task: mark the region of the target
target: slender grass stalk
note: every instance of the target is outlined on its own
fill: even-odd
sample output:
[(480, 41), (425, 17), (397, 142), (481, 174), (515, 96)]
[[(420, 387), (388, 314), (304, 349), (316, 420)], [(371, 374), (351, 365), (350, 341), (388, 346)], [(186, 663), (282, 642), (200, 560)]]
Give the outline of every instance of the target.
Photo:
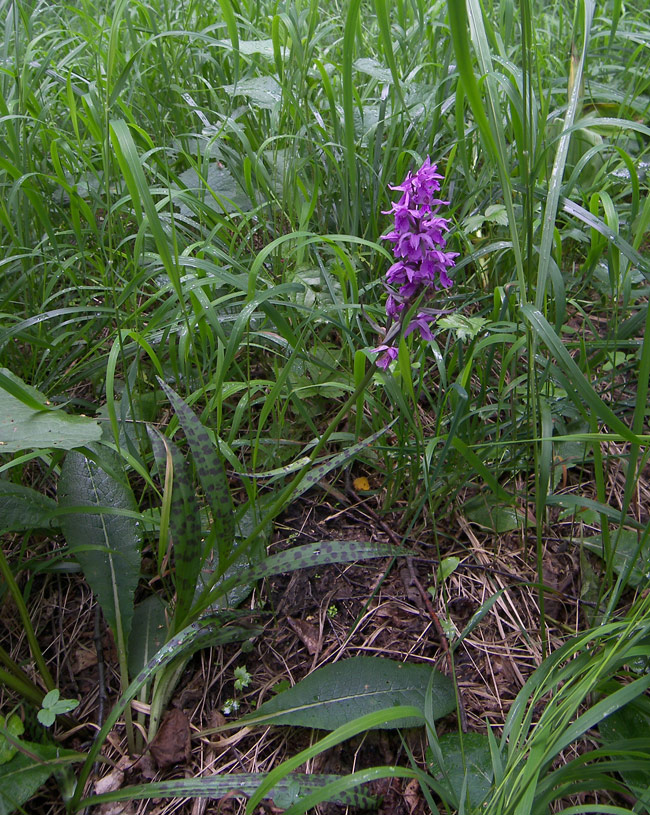
[[(28, 611), (11, 569), (5, 557), (4, 553), (0, 548), (0, 569), (4, 582), (12, 597), (23, 625), (31, 653), (47, 691), (53, 690), (56, 686), (44, 658), (34, 631)], [(35, 694), (31, 692), (26, 698), (33, 698)], [(26, 678), (23, 674), (20, 680), (23, 684)], [(5, 662), (9, 666), (11, 663)]]

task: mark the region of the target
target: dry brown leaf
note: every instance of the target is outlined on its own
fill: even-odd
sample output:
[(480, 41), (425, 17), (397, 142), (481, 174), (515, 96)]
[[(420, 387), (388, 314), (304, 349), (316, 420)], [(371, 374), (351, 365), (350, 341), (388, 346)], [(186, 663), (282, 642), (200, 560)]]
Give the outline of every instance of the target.
[(177, 707), (167, 713), (150, 747), (150, 751), (159, 769), (170, 767), (183, 761), (188, 761), (190, 754), (190, 730), (189, 721), (185, 713)]
[(296, 633), (307, 649), (310, 656), (318, 653), (320, 646), (320, 639), (318, 630), (313, 626), (306, 622), (292, 617), (287, 617), (287, 621), (291, 627)]
[(81, 645), (75, 652), (72, 659), (72, 670), (75, 675), (87, 669), (96, 665), (98, 661), (96, 650), (85, 648)]
[(415, 811), (421, 799), (419, 783), (417, 779), (411, 779), (406, 786), (403, 794), (405, 803), (406, 803), (411, 814)]
[(124, 781), (125, 775), (125, 771), (132, 766), (132, 759), (127, 755), (123, 755), (117, 764), (108, 774), (94, 782), (94, 788), (95, 794), (99, 795), (120, 789)]
[(121, 787), (124, 781), (124, 772), (118, 768), (113, 770), (105, 776), (97, 780), (94, 785), (95, 794), (99, 795), (117, 790)]
[(132, 802), (113, 802), (100, 805), (98, 815), (135, 815), (136, 811), (135, 806)]
[(140, 773), (145, 780), (153, 780), (157, 774), (157, 770), (153, 758), (147, 753), (138, 758), (137, 767)]

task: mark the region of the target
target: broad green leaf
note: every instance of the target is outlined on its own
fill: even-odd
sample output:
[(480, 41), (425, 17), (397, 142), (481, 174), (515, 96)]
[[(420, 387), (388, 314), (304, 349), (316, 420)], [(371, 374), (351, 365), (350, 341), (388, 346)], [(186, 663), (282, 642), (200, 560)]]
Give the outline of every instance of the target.
[(4, 480), (0, 479), (0, 528), (3, 532), (14, 531), (21, 531), (30, 529), (45, 528), (59, 524), (50, 517), (57, 508), (57, 504), (54, 500), (33, 489)]
[(505, 206), (501, 204), (488, 206), (485, 212), (485, 219), (503, 226), (507, 226), (508, 224), (507, 212)]
[(159, 383), (173, 406), (190, 447), (195, 467), (206, 499), (210, 508), (217, 547), (220, 554), (228, 555), (235, 536), (235, 524), (234, 509), (224, 464), (207, 431), (190, 407), (162, 380), (158, 379)]
[(279, 83), (273, 76), (265, 75), (242, 80), (235, 85), (224, 85), (222, 89), (230, 96), (244, 95), (260, 108), (271, 109), (280, 103), (282, 99), (282, 87)]
[[(248, 55), (258, 54), (272, 59), (274, 55), (273, 46), (273, 41), (270, 39), (262, 39), (258, 40), (238, 40), (238, 49), (241, 54)], [(229, 49), (234, 48), (230, 40), (221, 40), (214, 44)]]
[[(91, 797), (83, 801), (83, 805), (90, 806), (117, 801), (172, 797), (195, 798), (222, 798), (226, 796), (247, 797), (255, 792), (266, 777), (267, 773), (235, 773), (221, 775), (217, 774), (189, 779), (179, 779), (123, 788), (115, 792)], [(301, 774), (293, 773), (280, 780), (266, 796), (274, 801), (276, 807), (284, 810), (306, 795), (342, 777), (328, 774)], [(372, 809), (377, 806), (377, 799), (359, 789), (344, 791), (327, 799), (338, 804)]]
[(169, 457), (173, 470), (171, 501), (170, 526), (174, 550), (176, 600), (175, 615), (176, 620), (184, 619), (193, 601), (197, 581), (201, 566), (202, 550), (202, 541), (200, 517), (198, 505), (186, 462), (174, 442), (167, 438), (149, 425), (149, 433), (157, 465), (163, 479)]
[(353, 66), (356, 70), (366, 74), (384, 84), (392, 84), (393, 78), (390, 70), (382, 66), (377, 60), (370, 58), (360, 58), (354, 61)]
[[(53, 745), (22, 742), (25, 748), (32, 756), (19, 752), (11, 761), (0, 766), (0, 815), (8, 815), (26, 803), (62, 764), (83, 761), (86, 756), (69, 750), (64, 750)], [(28, 809), (23, 811), (32, 811)]]
[(440, 563), (437, 574), (439, 581), (444, 582), (458, 567), (460, 560), (457, 556), (451, 556), (443, 559)]
[[(180, 174), (179, 179), (204, 205), (217, 212), (236, 212), (240, 210), (246, 211), (251, 209), (251, 202), (230, 172), (217, 161), (212, 161), (208, 164), (206, 178), (202, 179), (196, 169), (190, 168)], [(191, 215), (191, 208), (181, 200), (180, 209), (181, 215), (187, 216)]]
[(436, 324), (441, 327), (453, 330), (458, 340), (470, 340), (476, 337), (483, 329), (488, 322), (487, 318), (467, 316), (460, 314), (453, 314), (447, 317), (441, 317)]
[[(333, 730), (361, 716), (403, 705), (410, 705), (424, 710), (425, 693), (433, 671), (433, 717), (439, 718), (453, 711), (457, 705), (451, 680), (428, 665), (401, 663), (381, 658), (361, 656), (324, 666), (315, 671), (293, 687), (264, 703), (257, 711), (241, 718), (238, 723), (242, 725), (265, 724), (301, 726), (327, 730)], [(422, 723), (415, 719), (399, 719), (385, 724), (386, 728), (417, 726)]]
[(523, 524), (528, 525), (532, 523), (516, 507), (503, 504), (492, 496), (487, 494), (478, 496), (465, 504), (464, 511), (467, 518), (471, 521), (498, 534), (502, 534), (520, 528)]
[[(647, 739), (650, 732), (650, 716), (637, 701), (629, 703), (601, 721), (598, 727), (600, 735), (604, 745), (613, 747), (617, 742), (619, 747), (623, 746), (632, 739)], [(621, 774), (626, 783), (638, 798), (650, 791), (650, 763), (646, 771), (636, 770), (621, 770)]]
[(23, 734), (25, 728), (21, 718), (17, 713), (12, 713), (6, 721), (4, 716), (0, 716), (0, 765), (6, 764), (14, 757), (17, 752), (17, 747), (8, 740), (3, 731), (6, 730), (9, 736), (16, 738)]
[[(614, 535), (614, 539), (617, 543), (613, 556), (612, 568), (618, 574), (624, 573), (629, 567), (631, 559), (636, 559), (628, 578), (628, 584), (634, 587), (647, 584), (650, 579), (650, 548), (646, 543), (646, 547), (642, 546), (637, 559), (641, 533), (624, 529)], [(603, 547), (601, 534), (581, 539), (584, 547), (603, 559)]]
[[(107, 622), (115, 634), (120, 633), (127, 642), (133, 615), (133, 597), (139, 578), (141, 561), (140, 550), (142, 539), (138, 521), (130, 517), (102, 513), (100, 508), (122, 509), (135, 512), (137, 508), (133, 492), (126, 478), (118, 479), (104, 470), (94, 461), (79, 453), (72, 452), (67, 455), (62, 467), (58, 487), (59, 507), (70, 511), (61, 517), (61, 526), (70, 550), (80, 564), (90, 587), (97, 598)], [(102, 449), (101, 458), (113, 474), (121, 472), (121, 460), (118, 455)], [(98, 513), (74, 512), (77, 508), (97, 507)]]
[(133, 621), (129, 639), (128, 656), (128, 666), (130, 675), (135, 676), (143, 669), (167, 640), (168, 630), (167, 605), (158, 595), (154, 594), (145, 599), (135, 607)]
[(101, 431), (99, 424), (85, 417), (69, 415), (60, 410), (53, 410), (48, 404), (45, 396), (23, 382), (4, 367), (0, 372), (0, 453), (13, 453), (24, 449), (47, 448), (59, 448), (68, 450), (84, 446), (100, 439)]
[(466, 793), (469, 800), (465, 802), (466, 811), (475, 811), (485, 799), (492, 786), (493, 770), (488, 735), (472, 732), (461, 735), (455, 731), (441, 736), (438, 740), (439, 748), (444, 760), (443, 769), (436, 766), (430, 768), (435, 777), (439, 780), (445, 779), (449, 788), (456, 796), (456, 806), (460, 806), (459, 795), (466, 778)]

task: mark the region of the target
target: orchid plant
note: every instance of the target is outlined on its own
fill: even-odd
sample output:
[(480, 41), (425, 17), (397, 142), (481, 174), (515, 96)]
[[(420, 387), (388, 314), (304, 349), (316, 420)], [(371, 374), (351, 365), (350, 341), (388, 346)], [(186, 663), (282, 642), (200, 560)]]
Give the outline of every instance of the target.
[(417, 330), (424, 341), (433, 340), (431, 326), (442, 312), (423, 305), (433, 297), (438, 290), (451, 288), (452, 282), (448, 273), (454, 266), (458, 253), (447, 251), (445, 234), (449, 229), (449, 219), (438, 216), (439, 207), (450, 204), (436, 197), (441, 188), (440, 183), (443, 177), (427, 156), (421, 167), (414, 173), (409, 172), (402, 183), (390, 188), (402, 192), (400, 199), (392, 204), (391, 209), (383, 212), (394, 216), (394, 229), (381, 237), (394, 244), (393, 252), (396, 262), (387, 270), (386, 277), (388, 326), (383, 342), (372, 352), (381, 354), (376, 363), (385, 370), (398, 355), (397, 342), (401, 333), (406, 336)]

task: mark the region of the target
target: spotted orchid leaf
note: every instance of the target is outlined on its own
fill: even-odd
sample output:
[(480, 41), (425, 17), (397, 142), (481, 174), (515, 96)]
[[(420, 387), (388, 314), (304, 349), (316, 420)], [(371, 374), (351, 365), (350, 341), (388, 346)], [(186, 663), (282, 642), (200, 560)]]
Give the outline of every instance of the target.
[(212, 515), (213, 531), (221, 558), (229, 554), (235, 535), (235, 515), (227, 476), (223, 462), (206, 429), (196, 416), (193, 410), (162, 380), (158, 379), (159, 383), (172, 404), (188, 442), (198, 477)]
[(149, 433), (155, 458), (162, 480), (170, 463), (172, 468), (171, 503), (169, 518), (169, 526), (173, 542), (176, 597), (175, 620), (184, 619), (193, 601), (197, 579), (200, 572), (202, 556), (202, 541), (199, 508), (186, 462), (174, 442), (166, 437), (153, 427), (149, 426)]

